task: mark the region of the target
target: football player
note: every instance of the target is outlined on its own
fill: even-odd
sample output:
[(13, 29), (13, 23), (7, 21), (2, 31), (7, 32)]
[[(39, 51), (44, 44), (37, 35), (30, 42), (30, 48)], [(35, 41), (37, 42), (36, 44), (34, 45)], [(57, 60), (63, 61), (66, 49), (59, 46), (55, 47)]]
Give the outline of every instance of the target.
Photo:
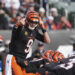
[(75, 56), (71, 56), (73, 57), (66, 58), (62, 60), (61, 61), (60, 63), (56, 62), (58, 63), (54, 62), (53, 64), (53, 62), (45, 65), (45, 70), (47, 70), (47, 71), (55, 73), (57, 75), (75, 75)]
[[(48, 59), (49, 62), (44, 63), (46, 64), (59, 62), (64, 58), (64, 55), (61, 53), (57, 51), (49, 50), (48, 50), (44, 52), (42, 56), (44, 59)], [(43, 68), (44, 69), (43, 73), (44, 71), (46, 75), (46, 71), (47, 73), (47, 75), (50, 75), (48, 74), (53, 75), (57, 75), (55, 73), (51, 71), (47, 71), (45, 70), (47, 69)], [(51, 65), (51, 67), (52, 67), (52, 66)]]
[[(54, 75), (75, 75), (75, 56), (74, 55), (68, 58), (64, 58), (64, 56), (62, 55), (60, 57), (62, 58), (59, 58), (59, 56), (61, 53), (59, 54), (59, 52), (57, 53), (57, 51), (56, 51), (53, 53), (53, 51), (49, 50), (49, 51), (46, 51), (45, 57), (43, 57), (49, 59), (50, 62), (46, 64), (44, 64), (43, 69), (40, 68), (42, 72), (48, 71), (48, 72), (52, 72)], [(50, 55), (49, 54), (52, 54), (52, 56), (55, 55), (59, 54), (58, 56), (56, 56), (58, 59), (55, 61), (55, 60), (52, 62), (53, 59), (51, 60), (51, 58), (49, 59), (49, 57)], [(60, 62), (58, 62), (59, 60)], [(47, 56), (48, 55), (48, 56)], [(59, 59), (60, 59), (60, 60)], [(57, 61), (57, 62), (56, 61)]]
[[(45, 75), (47, 73), (48, 75), (49, 71), (48, 73), (44, 67), (45, 64), (53, 63), (56, 62), (54, 63), (58, 62), (59, 63), (63, 58), (64, 60), (64, 55), (61, 53), (57, 51), (49, 50), (48, 50), (44, 52), (41, 58), (42, 59), (39, 59), (31, 61), (30, 62), (29, 66), (26, 68), (29, 69), (29, 72), (33, 73), (34, 71), (35, 73), (38, 72), (40, 74)], [(53, 74), (51, 71), (50, 74)], [(31, 65), (31, 66), (30, 67), (30, 65)], [(30, 68), (31, 68), (32, 69), (30, 69)]]
[(59, 62), (64, 58), (65, 58), (63, 54), (57, 51), (49, 50), (48, 50), (44, 52), (42, 56), (44, 58), (49, 60), (49, 62)]
[[(48, 34), (44, 28), (43, 25), (43, 23), (40, 18), (38, 13), (35, 11), (29, 11), (26, 15), (26, 17), (24, 18), (19, 17), (19, 18), (18, 22), (14, 25), (12, 32), (11, 42), (9, 47), (10, 51), (6, 58), (5, 75), (12, 75), (12, 70), (14, 74), (17, 75), (25, 75), (25, 68), (27, 65), (27, 61), (25, 61), (26, 59), (26, 57), (29, 52), (30, 48), (32, 45), (35, 39), (36, 39), (45, 43), (50, 43), (50, 39)], [(40, 34), (39, 32), (39, 28), (40, 28), (43, 34)]]

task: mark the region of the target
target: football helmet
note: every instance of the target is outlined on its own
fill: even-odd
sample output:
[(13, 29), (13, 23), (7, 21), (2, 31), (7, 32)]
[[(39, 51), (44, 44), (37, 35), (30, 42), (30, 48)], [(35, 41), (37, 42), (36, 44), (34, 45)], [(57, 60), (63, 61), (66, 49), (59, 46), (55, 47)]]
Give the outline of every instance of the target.
[(42, 56), (43, 56), (44, 59), (48, 59), (50, 63), (51, 62), (58, 62), (62, 60), (64, 58), (65, 58), (63, 54), (57, 51), (49, 50), (47, 51), (45, 51)]
[(29, 11), (26, 16), (26, 19), (28, 26), (29, 29), (33, 30), (38, 26), (39, 22), (39, 14), (35, 11)]
[(52, 57), (54, 63), (55, 62), (59, 62), (60, 61), (64, 58), (65, 58), (63, 54), (57, 51), (54, 51), (54, 53)]
[(54, 53), (54, 51), (52, 50), (48, 50), (44, 52), (42, 56), (43, 56), (44, 59), (48, 59), (49, 62), (52, 62), (52, 57)]

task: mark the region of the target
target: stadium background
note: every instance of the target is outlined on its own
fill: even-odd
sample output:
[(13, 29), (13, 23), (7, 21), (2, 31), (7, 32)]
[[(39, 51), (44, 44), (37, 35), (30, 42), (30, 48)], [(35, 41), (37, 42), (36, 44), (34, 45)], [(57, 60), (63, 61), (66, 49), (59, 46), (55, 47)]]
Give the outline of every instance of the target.
[[(57, 46), (64, 45), (72, 45), (74, 43), (75, 39), (75, 29), (70, 29), (72, 30), (65, 30), (53, 31), (49, 31), (48, 33), (51, 39), (51, 43), (47, 45), (45, 43), (45, 50), (51, 49), (55, 50), (59, 47)], [(4, 30), (6, 31), (1, 30), (0, 33), (3, 37), (4, 40), (9, 39), (7, 38), (11, 39), (11, 32), (13, 31), (9, 30)], [(33, 52), (37, 47), (37, 43), (40, 41), (35, 40), (34, 44), (33, 45)]]
[[(46, 50), (50, 49), (57, 50), (57, 48), (61, 45), (72, 45), (75, 41), (75, 0), (15, 0), (16, 1), (20, 1), (21, 5), (20, 8), (21, 6), (19, 13), (20, 11), (20, 16), (24, 17), (23, 16), (25, 15), (23, 14), (27, 12), (26, 9), (27, 5), (24, 9), (24, 5), (26, 5), (21, 1), (33, 1), (32, 5), (28, 6), (31, 7), (29, 6), (33, 7), (34, 6), (36, 11), (39, 12), (39, 10), (42, 6), (44, 8), (46, 12), (45, 11), (45, 16), (48, 17), (50, 12), (51, 7), (52, 8), (56, 8), (59, 14), (60, 12), (60, 15), (65, 16), (66, 16), (67, 20), (71, 23), (72, 27), (71, 29), (66, 29), (54, 30), (50, 29), (52, 30), (48, 30), (49, 35), (51, 39), (51, 43), (47, 45), (45, 44), (44, 43), (45, 49)], [(9, 14), (5, 9), (6, 13), (2, 12), (1, 12), (1, 10), (5, 10), (1, 8), (1, 4), (0, 4), (0, 36), (1, 34), (3, 38), (3, 42), (4, 44), (7, 39), (11, 39), (11, 36), (12, 28), (15, 23), (15, 21), (13, 24), (11, 19), (14, 17), (9, 17), (13, 15)], [(37, 46), (37, 45), (39, 41), (36, 40), (33, 45), (33, 51), (36, 50)], [(3, 16), (6, 17), (6, 20), (5, 17), (4, 19), (6, 22), (2, 24), (1, 17), (2, 19), (1, 14), (2, 13), (5, 15)], [(0, 0), (0, 3), (6, 1), (9, 1), (7, 0)], [(3, 54), (0, 50), (0, 56), (1, 54), (4, 58), (5, 53), (3, 56)], [(15, 1), (13, 0), (8, 0), (12, 2)], [(4, 25), (6, 26), (3, 28), (1, 26)], [(0, 71), (0, 75), (1, 75), (1, 70)], [(8, 7), (10, 6), (8, 6), (7, 9), (9, 9)], [(8, 23), (7, 20), (6, 21), (7, 18), (8, 20)], [(0, 68), (1, 69), (1, 65)]]

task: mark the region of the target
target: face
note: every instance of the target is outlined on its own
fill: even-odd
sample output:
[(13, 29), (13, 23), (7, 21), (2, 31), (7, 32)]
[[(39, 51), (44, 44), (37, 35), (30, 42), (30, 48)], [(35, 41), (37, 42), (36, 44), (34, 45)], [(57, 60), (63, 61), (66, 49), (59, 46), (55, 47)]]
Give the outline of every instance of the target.
[(2, 2), (1, 6), (2, 8), (5, 7), (5, 4)]
[(38, 23), (31, 23), (30, 21), (28, 29), (29, 27), (30, 30), (34, 30), (38, 25)]
[(44, 49), (44, 46), (40, 46), (39, 49), (42, 50)]
[(40, 16), (43, 17), (45, 16), (45, 13), (44, 12), (40, 12)]
[(38, 13), (34, 11), (29, 11), (31, 12), (27, 13), (27, 18), (28, 28), (31, 30), (33, 30), (38, 26), (39, 22), (39, 14)]
[(25, 3), (29, 3), (29, 0), (25, 0)]
[(53, 20), (48, 20), (48, 23), (51, 24), (53, 23)]
[(56, 16), (58, 14), (54, 11), (51, 12), (52, 16)]
[(34, 11), (34, 7), (33, 6), (29, 8), (29, 11)]

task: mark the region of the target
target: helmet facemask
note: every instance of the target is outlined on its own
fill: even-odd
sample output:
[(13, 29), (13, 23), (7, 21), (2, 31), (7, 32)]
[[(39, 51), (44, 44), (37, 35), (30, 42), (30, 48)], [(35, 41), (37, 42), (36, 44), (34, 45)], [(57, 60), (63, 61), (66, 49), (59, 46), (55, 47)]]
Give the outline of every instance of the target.
[(39, 22), (37, 21), (29, 21), (28, 25), (29, 23), (28, 28), (31, 30), (33, 30), (38, 26)]
[(26, 20), (27, 18), (28, 27), (30, 30), (34, 30), (39, 24), (39, 14), (35, 11), (32, 11), (28, 12), (26, 16), (27, 16)]

